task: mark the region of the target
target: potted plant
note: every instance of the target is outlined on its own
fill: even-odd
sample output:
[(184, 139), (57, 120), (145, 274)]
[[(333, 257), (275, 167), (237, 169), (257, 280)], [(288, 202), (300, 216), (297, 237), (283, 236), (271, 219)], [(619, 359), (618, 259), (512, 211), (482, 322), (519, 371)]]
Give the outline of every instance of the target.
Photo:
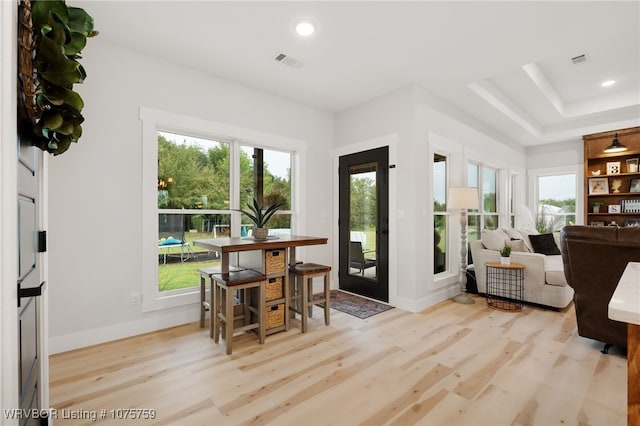
[(81, 8), (67, 6), (64, 0), (24, 0), (20, 6), (19, 46), (19, 74), (21, 85), (20, 99), (31, 122), (30, 131), (33, 144), (56, 156), (66, 151), (72, 143), (77, 142), (82, 133), (81, 125), (84, 120), (82, 113), (84, 102), (73, 86), (84, 81), (86, 73), (79, 61), (88, 38), (96, 36), (93, 18)]
[(501, 262), (501, 264), (505, 265), (509, 265), (510, 263), (510, 256), (512, 249), (509, 245), (506, 244), (506, 241), (504, 245), (500, 250)]
[(594, 213), (599, 213), (600, 209), (600, 208), (603, 204), (604, 203), (600, 201), (596, 201), (592, 203), (593, 214)]
[(267, 225), (269, 221), (279, 208), (280, 209), (285, 203), (273, 203), (266, 207), (260, 204), (257, 199), (253, 198), (253, 203), (247, 203), (248, 210), (237, 209), (236, 211), (239, 211), (247, 216), (253, 222), (254, 226), (251, 233), (256, 240), (267, 240), (268, 230)]

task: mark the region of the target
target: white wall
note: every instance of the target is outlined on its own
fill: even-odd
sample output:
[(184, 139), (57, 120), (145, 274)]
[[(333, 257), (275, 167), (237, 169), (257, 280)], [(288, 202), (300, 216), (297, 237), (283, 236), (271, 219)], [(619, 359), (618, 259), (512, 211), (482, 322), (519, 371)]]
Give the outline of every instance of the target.
[(336, 114), (334, 133), (335, 144), (343, 155), (352, 145), (355, 153), (362, 141), (375, 140), (389, 134), (397, 134), (397, 147), (395, 175), (395, 187), (390, 187), (390, 195), (396, 202), (396, 215), (389, 220), (394, 223), (396, 232), (390, 234), (390, 240), (398, 249), (397, 253), (390, 253), (390, 291), (395, 288), (395, 293), (390, 293), (390, 303), (407, 310), (418, 311), (455, 295), (458, 291), (457, 270), (459, 263), (459, 232), (457, 216), (452, 215), (449, 239), (452, 271), (448, 276), (440, 276), (436, 282), (433, 275), (433, 223), (432, 219), (433, 195), (431, 190), (433, 154), (436, 150), (450, 155), (449, 172), (452, 185), (466, 185), (466, 162), (470, 159), (481, 162), (504, 171), (501, 185), (505, 186), (508, 173), (517, 172), (522, 177), (519, 190), (524, 192), (526, 179), (524, 150), (478, 130), (478, 124), (415, 84), (343, 112)]
[[(85, 101), (83, 137), (63, 155), (51, 159), (49, 171), (50, 211), (49, 247), (50, 331), (52, 353), (197, 320), (199, 309), (196, 304), (179, 308), (142, 314), (141, 305), (129, 305), (130, 293), (142, 291), (141, 255), (140, 251), (142, 214), (141, 197), (141, 125), (138, 109), (143, 106), (304, 141), (308, 146), (303, 172), (307, 176), (301, 228), (311, 235), (330, 236), (330, 214), (332, 202), (331, 186), (322, 185), (331, 169), (330, 148), (333, 122), (331, 114), (311, 108), (113, 45), (97, 37), (89, 40), (82, 59), (89, 78), (78, 89)], [(328, 246), (307, 249), (308, 256), (319, 262), (330, 262), (332, 246), (331, 240)]]
[(582, 139), (577, 139), (565, 142), (528, 147), (526, 150), (527, 166), (528, 169), (540, 169), (561, 167), (570, 166), (578, 166), (582, 167), (584, 163), (584, 152)]

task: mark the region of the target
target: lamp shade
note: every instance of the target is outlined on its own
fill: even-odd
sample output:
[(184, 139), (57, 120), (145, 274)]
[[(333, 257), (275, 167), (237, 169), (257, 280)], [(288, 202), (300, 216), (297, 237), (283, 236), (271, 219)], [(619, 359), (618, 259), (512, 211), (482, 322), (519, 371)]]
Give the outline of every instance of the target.
[(473, 187), (460, 187), (458, 188), (451, 188), (448, 195), (447, 206), (450, 209), (479, 209), (478, 193), (478, 189)]

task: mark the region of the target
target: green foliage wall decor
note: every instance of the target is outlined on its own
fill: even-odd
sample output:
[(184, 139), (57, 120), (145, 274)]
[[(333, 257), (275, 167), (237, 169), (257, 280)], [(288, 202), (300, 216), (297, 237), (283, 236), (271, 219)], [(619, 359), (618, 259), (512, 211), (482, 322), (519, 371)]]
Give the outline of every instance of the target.
[(87, 38), (93, 37), (99, 33), (94, 30), (93, 18), (80, 8), (67, 6), (63, 0), (23, 0), (20, 6), (20, 77), (23, 87), (23, 100), (26, 105), (33, 124), (33, 143), (41, 149), (55, 155), (65, 152), (73, 142), (77, 142), (82, 134), (81, 124), (84, 120), (82, 113), (84, 102), (78, 93), (73, 90), (73, 85), (84, 81), (86, 73), (79, 61), (81, 51), (85, 47)]

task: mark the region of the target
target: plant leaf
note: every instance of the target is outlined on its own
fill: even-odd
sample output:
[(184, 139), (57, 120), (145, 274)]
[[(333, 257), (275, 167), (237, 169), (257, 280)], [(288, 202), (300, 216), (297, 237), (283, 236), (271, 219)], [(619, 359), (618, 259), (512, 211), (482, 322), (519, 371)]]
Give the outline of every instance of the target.
[(64, 135), (60, 135), (59, 138), (57, 147), (55, 150), (51, 151), (54, 155), (59, 155), (67, 151), (70, 146), (71, 143), (74, 142), (69, 136)]
[(54, 105), (59, 105), (66, 104), (71, 110), (78, 115), (84, 106), (84, 103), (80, 95), (72, 90), (63, 87), (53, 86), (46, 86), (43, 91), (44, 96)]
[(68, 7), (68, 17), (69, 15), (68, 25), (72, 32), (78, 33), (84, 35), (86, 39), (86, 37), (92, 36), (94, 25), (94, 21), (92, 17), (86, 13), (86, 11), (81, 8), (72, 7)]
[(38, 32), (42, 26), (47, 24), (49, 21), (50, 12), (54, 12), (61, 18), (63, 22), (68, 22), (69, 18), (68, 9), (64, 1), (54, 0), (37, 0), (31, 2), (32, 6), (32, 22), (35, 30)]
[(61, 113), (57, 111), (53, 111), (45, 111), (41, 119), (43, 128), (51, 130), (57, 130), (63, 123), (63, 117)]
[(40, 76), (47, 81), (57, 86), (70, 87), (75, 83), (82, 82), (83, 78), (80, 68), (80, 64), (73, 60), (66, 58), (62, 52), (61, 47), (52, 40), (44, 36), (40, 42), (40, 47), (35, 61)]
[(49, 16), (48, 27), (51, 29), (44, 34), (45, 26), (42, 31), (43, 35), (51, 39), (56, 42), (56, 44), (63, 46), (70, 40), (71, 36), (70, 30), (66, 24), (62, 19), (57, 13), (52, 11)]
[(76, 55), (81, 52), (86, 45), (86, 38), (83, 34), (77, 33), (72, 33), (70, 39), (68, 43), (64, 45), (64, 49), (65, 55), (70, 56)]
[(239, 211), (244, 214), (247, 215), (252, 222), (257, 225), (259, 222), (258, 218), (253, 214), (245, 210), (237, 210), (235, 211)]

